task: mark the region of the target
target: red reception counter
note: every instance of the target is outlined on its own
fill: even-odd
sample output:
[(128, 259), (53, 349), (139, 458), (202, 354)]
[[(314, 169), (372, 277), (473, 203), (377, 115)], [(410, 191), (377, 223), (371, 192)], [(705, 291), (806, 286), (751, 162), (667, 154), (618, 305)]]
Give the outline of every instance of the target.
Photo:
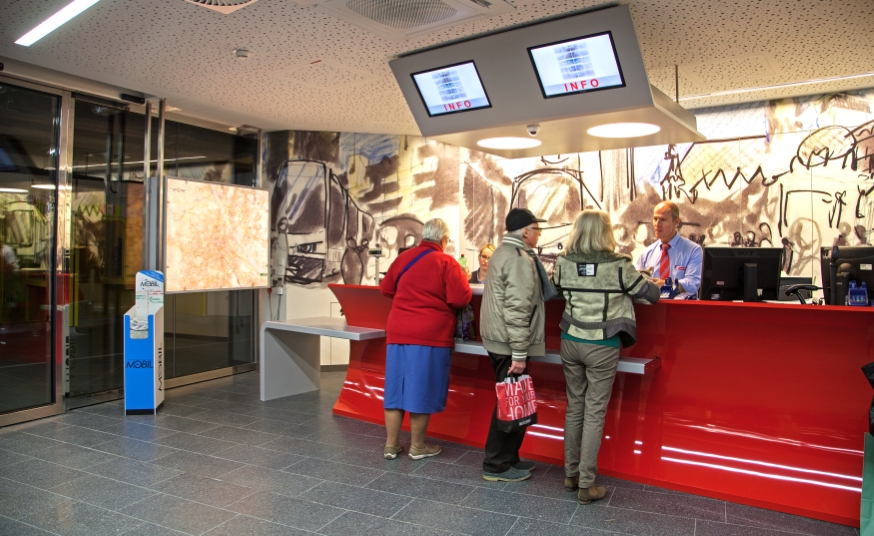
[[(636, 305), (638, 344), (622, 350), (623, 357), (661, 358), (661, 368), (645, 375), (618, 373), (607, 415), (599, 461), (599, 473), (629, 480), (859, 527), (864, 436), (872, 391), (859, 367), (874, 360), (874, 309), (787, 304), (666, 301), (650, 306)], [(453, 356), (447, 409), (431, 419), (428, 435), (483, 448), (495, 400), (494, 376), (487, 357), (455, 352)], [(523, 457), (563, 466), (563, 428), (566, 403), (564, 375), (559, 364), (532, 362), (529, 367), (538, 397), (538, 424), (529, 428), (521, 453)], [(382, 395), (384, 382), (385, 338), (351, 343), (350, 362), (345, 383), (333, 413), (383, 425)], [(372, 286), (330, 285), (342, 308), (348, 325), (384, 329), (391, 302)], [(556, 300), (547, 303), (547, 348), (558, 349), (560, 340), (559, 321), (565, 302)], [(481, 296), (474, 296), (472, 304), (478, 317)]]

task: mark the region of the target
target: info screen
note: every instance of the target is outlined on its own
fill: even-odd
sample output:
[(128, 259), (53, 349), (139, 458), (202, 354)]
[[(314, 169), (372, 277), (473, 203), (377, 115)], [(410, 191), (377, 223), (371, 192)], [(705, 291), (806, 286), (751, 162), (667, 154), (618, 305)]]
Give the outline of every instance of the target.
[(624, 86), (624, 82), (617, 58), (611, 35), (607, 32), (574, 40), (534, 47), (528, 49), (545, 98), (575, 93)]
[(412, 76), (430, 116), (467, 111), (491, 106), (473, 61), (414, 74)]

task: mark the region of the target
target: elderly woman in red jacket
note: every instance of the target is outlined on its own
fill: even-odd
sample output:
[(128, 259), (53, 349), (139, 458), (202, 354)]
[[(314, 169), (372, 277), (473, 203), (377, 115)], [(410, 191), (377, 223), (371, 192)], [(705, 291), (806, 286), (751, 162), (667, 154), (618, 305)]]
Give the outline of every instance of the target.
[(443, 220), (436, 218), (424, 223), (422, 242), (416, 247), (404, 252), (393, 262), (380, 285), (381, 293), (394, 299), (386, 327), (387, 346), (384, 403), (387, 438), (384, 453), (385, 459), (395, 459), (402, 450), (399, 435), (405, 411), (410, 413), (411, 441), (409, 457), (415, 460), (437, 455), (441, 450), (439, 446), (425, 444), (425, 438), (430, 416), (445, 409), (448, 392), (449, 375), (456, 322), (456, 309), (467, 305), (471, 298), (471, 290), (460, 264), (444, 252), (449, 239), (449, 227)]

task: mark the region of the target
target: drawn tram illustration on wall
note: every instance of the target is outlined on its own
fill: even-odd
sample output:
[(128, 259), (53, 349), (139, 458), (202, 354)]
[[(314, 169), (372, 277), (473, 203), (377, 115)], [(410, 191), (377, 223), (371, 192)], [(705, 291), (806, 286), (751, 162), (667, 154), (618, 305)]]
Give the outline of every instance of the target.
[(273, 256), (279, 263), (274, 267), (275, 275), (288, 283), (306, 284), (334, 280), (340, 277), (348, 284), (359, 284), (364, 276), (367, 260), (367, 251), (374, 233), (374, 218), (358, 207), (338, 178), (324, 162), (305, 160), (290, 160), (283, 166), (273, 192), (273, 229), (276, 233), (274, 248), (288, 253)]

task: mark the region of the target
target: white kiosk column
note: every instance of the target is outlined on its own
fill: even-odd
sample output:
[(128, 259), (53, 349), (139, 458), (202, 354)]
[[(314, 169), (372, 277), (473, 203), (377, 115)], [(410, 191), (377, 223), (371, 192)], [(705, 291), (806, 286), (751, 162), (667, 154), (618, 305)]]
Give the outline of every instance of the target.
[(164, 292), (164, 278), (162, 272), (152, 271), (139, 271), (136, 276), (136, 288), (135, 306), (124, 315), (124, 397), (126, 414), (155, 414), (163, 404), (164, 398), (164, 329), (163, 314)]

